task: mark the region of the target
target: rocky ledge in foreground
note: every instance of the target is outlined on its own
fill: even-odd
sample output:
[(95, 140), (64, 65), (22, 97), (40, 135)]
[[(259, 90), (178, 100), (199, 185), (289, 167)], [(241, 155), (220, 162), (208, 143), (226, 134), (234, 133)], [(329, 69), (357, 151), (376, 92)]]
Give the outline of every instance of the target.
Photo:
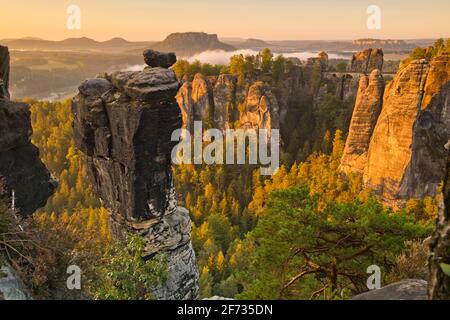
[(351, 300), (427, 300), (427, 283), (425, 280), (417, 279), (407, 279), (388, 285), (380, 289), (371, 291), (354, 296)]
[(177, 206), (172, 182), (171, 161), (171, 152), (175, 142), (170, 141), (173, 130), (180, 128), (182, 123), (180, 110), (175, 99), (179, 85), (173, 72), (160, 66), (168, 67), (173, 59), (154, 52), (146, 52), (146, 61), (149, 66), (142, 71), (134, 72), (118, 72), (104, 78), (87, 80), (79, 88), (79, 93), (73, 101), (74, 125), (74, 134), (77, 147), (87, 155), (89, 177), (97, 194), (111, 213), (111, 226), (114, 235), (119, 238), (129, 231), (141, 236), (146, 240), (145, 256), (150, 257), (157, 253), (165, 253), (168, 257), (169, 274), (166, 283), (154, 291), (156, 299), (196, 299), (198, 292), (198, 274), (195, 256), (191, 243), (191, 221), (187, 210)]

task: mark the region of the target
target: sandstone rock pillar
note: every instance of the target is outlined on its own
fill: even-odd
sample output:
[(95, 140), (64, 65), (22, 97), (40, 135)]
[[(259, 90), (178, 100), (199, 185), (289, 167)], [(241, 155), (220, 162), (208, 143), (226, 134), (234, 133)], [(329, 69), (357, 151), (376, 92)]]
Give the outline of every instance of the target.
[(367, 154), (371, 137), (381, 110), (384, 90), (384, 81), (381, 73), (377, 68), (368, 76), (363, 74), (360, 79), (356, 101), (351, 121), (348, 136), (345, 147), (343, 156), (340, 167), (340, 170), (346, 173), (352, 173), (363, 174), (367, 159)]
[(147, 52), (158, 59), (146, 55), (146, 63), (153, 66), (137, 72), (118, 72), (104, 78), (87, 80), (79, 88), (79, 93), (73, 102), (74, 124), (74, 133), (77, 147), (87, 155), (89, 177), (97, 194), (111, 213), (111, 226), (114, 234), (119, 237), (128, 232), (140, 235), (146, 241), (145, 254), (148, 258), (157, 253), (165, 253), (168, 258), (169, 277), (164, 285), (154, 290), (156, 299), (196, 299), (198, 291), (198, 274), (195, 256), (190, 240), (191, 230), (191, 221), (187, 210), (177, 206), (172, 183), (171, 152), (176, 143), (171, 141), (171, 132), (181, 127), (181, 114), (175, 98), (179, 85), (173, 71), (158, 66), (158, 61), (162, 61), (165, 68), (173, 59), (153, 52)]

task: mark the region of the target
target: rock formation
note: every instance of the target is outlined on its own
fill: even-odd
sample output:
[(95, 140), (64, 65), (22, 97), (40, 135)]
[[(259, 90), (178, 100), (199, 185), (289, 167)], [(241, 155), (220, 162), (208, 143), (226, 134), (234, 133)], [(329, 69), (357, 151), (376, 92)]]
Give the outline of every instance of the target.
[(328, 68), (328, 60), (329, 58), (327, 53), (322, 51), (318, 53), (317, 57), (308, 58), (307, 61), (307, 67), (313, 67), (317, 62), (320, 66), (320, 68), (322, 72), (326, 72)]
[(437, 300), (450, 300), (450, 276), (443, 271), (442, 264), (450, 265), (450, 155), (449, 151), (450, 147), (450, 143), (447, 143), (445, 147), (447, 154), (447, 159), (446, 163), (445, 176), (443, 180), (442, 197), (439, 204), (439, 208), (436, 229), (432, 238), (430, 246), (430, 250), (432, 254), (429, 255), (429, 278), (428, 295), (430, 299)]
[(415, 60), (400, 70), (394, 79), (386, 88), (382, 110), (373, 134), (369, 149), (367, 163), (364, 174), (364, 181), (367, 186), (373, 189), (388, 203), (394, 204), (397, 200), (415, 198), (421, 198), (435, 195), (439, 184), (443, 179), (445, 171), (445, 151), (443, 147), (448, 139), (450, 131), (450, 118), (449, 114), (450, 96), (450, 64), (448, 55), (443, 55), (434, 59), (430, 64), (424, 60)]
[(367, 154), (371, 137), (379, 115), (381, 110), (384, 90), (384, 81), (380, 71), (376, 69), (369, 76), (362, 75), (359, 82), (359, 86), (348, 135), (341, 163), (340, 170), (347, 173), (353, 172), (363, 174), (367, 159)]
[(146, 243), (144, 258), (149, 258), (158, 253), (165, 253), (168, 258), (169, 278), (163, 285), (153, 290), (157, 299), (193, 299), (197, 297), (198, 289), (198, 274), (195, 256), (190, 240), (191, 230), (191, 221), (187, 209), (177, 207), (172, 183), (171, 152), (176, 143), (171, 141), (171, 132), (181, 127), (181, 114), (175, 98), (179, 85), (174, 73), (170, 70), (160, 67), (157, 61), (167, 61), (168, 57), (163, 58), (158, 54), (159, 59), (146, 62), (153, 66), (137, 72), (118, 72), (104, 78), (87, 80), (79, 88), (79, 93), (73, 103), (75, 141), (79, 149), (87, 155), (89, 177), (97, 193), (111, 213), (111, 225), (114, 235), (119, 238), (126, 232), (131, 232), (142, 236)]
[(8, 94), (9, 84), (9, 62), (10, 64), (9, 52), (8, 48), (3, 46), (0, 46), (0, 99), (5, 97), (9, 98), (9, 92)]
[(384, 55), (382, 49), (367, 49), (357, 53), (353, 55), (348, 66), (348, 72), (355, 73), (363, 73), (367, 74), (376, 69), (382, 71), (383, 64), (384, 60), (383, 59)]
[[(215, 78), (208, 78), (200, 74), (196, 74), (192, 82), (186, 80), (177, 94), (177, 101), (182, 112), (183, 122), (183, 127), (192, 132), (194, 121), (202, 121), (204, 127), (210, 127), (222, 130), (232, 127), (232, 123), (238, 119), (244, 129), (272, 129), (279, 128), (279, 124), (280, 112), (277, 100), (272, 92), (272, 88), (260, 81), (256, 81), (250, 85), (248, 91), (243, 86), (238, 86), (236, 76), (229, 74), (223, 74)], [(243, 105), (242, 110), (238, 111), (238, 105)]]
[(176, 55), (173, 53), (162, 53), (149, 49), (144, 51), (143, 56), (144, 54), (144, 60), (147, 65), (151, 67), (157, 67), (168, 68), (172, 66), (172, 65), (176, 63)]
[(9, 66), (9, 56), (8, 49), (4, 47), (0, 47), (0, 76), (1, 80), (0, 87), (0, 106), (0, 198), (5, 198), (10, 199), (14, 192), (15, 208), (22, 216), (27, 216), (46, 204), (47, 199), (52, 195), (56, 185), (49, 172), (40, 159), (38, 150), (31, 142), (32, 129), (31, 126), (29, 106), (24, 103), (17, 103), (9, 100), (8, 86)]
[(22, 300), (30, 300), (31, 298), (24, 285), (17, 274), (13, 268), (8, 265), (0, 265), (0, 300), (15, 300), (13, 301)]
[[(450, 63), (448, 54), (441, 54), (429, 63), (425, 60), (416, 60), (402, 66), (394, 78), (385, 88), (381, 110), (377, 121), (376, 118), (379, 108), (381, 89), (381, 82), (369, 80), (367, 89), (363, 78), (352, 120), (352, 124), (341, 167), (341, 171), (362, 173), (365, 186), (371, 188), (388, 205), (393, 207), (402, 206), (406, 200), (413, 198), (421, 199), (427, 196), (434, 196), (445, 173), (446, 153), (444, 147), (450, 135)], [(361, 110), (373, 110), (373, 113), (361, 117)], [(376, 124), (371, 135), (370, 132), (375, 120)], [(367, 149), (368, 138), (370, 142)]]
[(219, 129), (224, 130), (229, 128), (229, 124), (235, 116), (233, 114), (233, 101), (236, 101), (236, 92), (237, 80), (235, 76), (227, 74), (221, 74), (218, 78), (215, 84), (214, 89), (213, 95), (214, 105), (214, 122), (215, 126)]
[(407, 279), (391, 284), (379, 289), (366, 292), (353, 297), (351, 300), (427, 300), (427, 281), (420, 279)]
[(325, 95), (328, 93), (333, 94), (341, 100), (344, 101), (350, 101), (351, 99), (355, 99), (358, 90), (360, 78), (361, 75), (357, 74), (341, 73), (334, 73), (325, 73), (322, 78), (322, 87), (324, 87), (325, 92), (321, 95)]
[(244, 113), (242, 111), (240, 121), (244, 129), (265, 129), (269, 130), (273, 128), (279, 128), (279, 110), (277, 101), (275, 97), (272, 93), (270, 87), (266, 86), (263, 82), (258, 81), (249, 88), (246, 100)]

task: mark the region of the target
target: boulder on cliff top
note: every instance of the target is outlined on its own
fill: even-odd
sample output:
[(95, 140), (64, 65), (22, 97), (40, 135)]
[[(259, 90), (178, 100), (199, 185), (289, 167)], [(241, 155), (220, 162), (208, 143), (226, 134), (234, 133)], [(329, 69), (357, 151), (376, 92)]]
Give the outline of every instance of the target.
[(168, 68), (175, 64), (177, 59), (175, 53), (164, 53), (149, 49), (143, 52), (144, 58), (145, 63), (149, 66), (152, 67), (157, 67)]

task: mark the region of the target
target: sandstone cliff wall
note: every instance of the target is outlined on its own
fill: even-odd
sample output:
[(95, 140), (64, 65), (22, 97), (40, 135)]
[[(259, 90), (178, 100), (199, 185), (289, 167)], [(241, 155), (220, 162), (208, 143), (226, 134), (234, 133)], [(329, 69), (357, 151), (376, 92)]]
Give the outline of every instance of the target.
[[(429, 62), (425, 60), (416, 60), (402, 66), (394, 78), (385, 88), (381, 110), (372, 134), (368, 131), (362, 131), (361, 127), (372, 128), (374, 117), (360, 117), (360, 108), (369, 109), (380, 104), (380, 90), (372, 90), (363, 100), (364, 79), (358, 95), (358, 99), (352, 120), (352, 127), (350, 131), (341, 167), (341, 171), (362, 173), (365, 186), (371, 188), (387, 204), (394, 207), (403, 205), (405, 201), (411, 198), (422, 198), (436, 195), (437, 189), (444, 176), (445, 170), (446, 153), (444, 147), (450, 136), (450, 66), (448, 54), (443, 54)], [(370, 134), (370, 141), (367, 152), (367, 160), (363, 157), (354, 157), (360, 153), (355, 150), (367, 150), (367, 138)], [(362, 132), (365, 138), (360, 140)]]

